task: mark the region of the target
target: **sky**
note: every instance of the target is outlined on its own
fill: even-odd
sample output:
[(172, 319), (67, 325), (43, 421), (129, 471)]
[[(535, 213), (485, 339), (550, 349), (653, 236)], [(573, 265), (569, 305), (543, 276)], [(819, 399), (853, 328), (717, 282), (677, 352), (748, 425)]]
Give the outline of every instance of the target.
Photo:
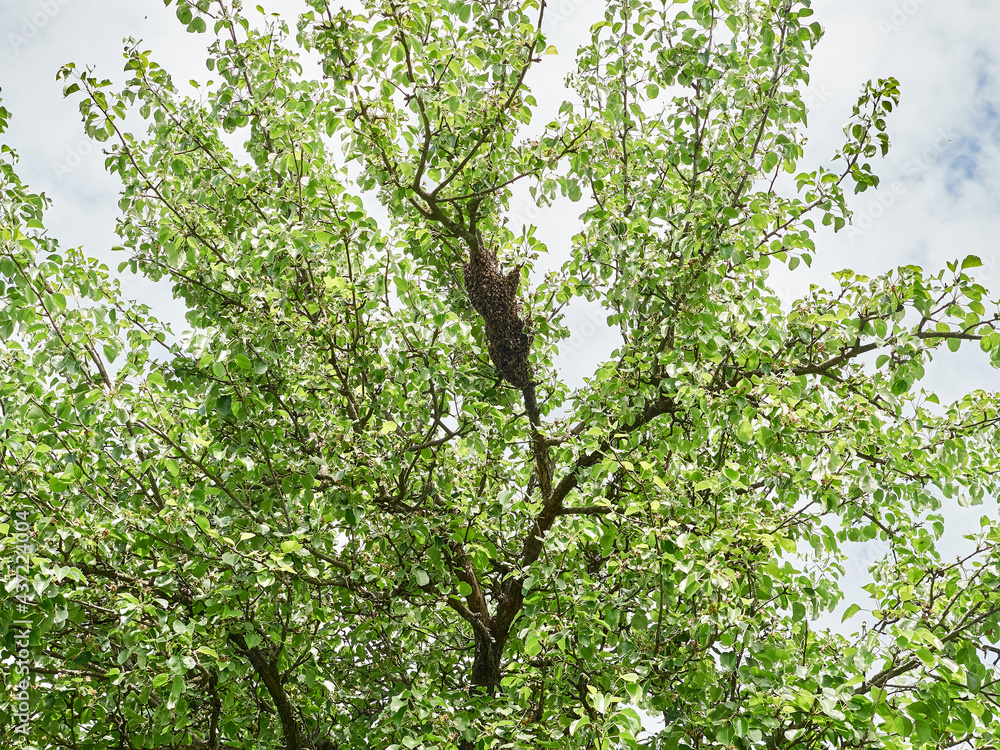
[[(840, 233), (820, 232), (813, 268), (773, 274), (772, 285), (786, 301), (806, 293), (811, 282), (831, 288), (830, 272), (848, 267), (871, 276), (902, 264), (919, 264), (929, 271), (973, 252), (984, 261), (978, 278), (1000, 298), (1000, 59), (1000, 3), (987, 0), (814, 0), (815, 18), (825, 27), (826, 37), (816, 50), (805, 100), (810, 110), (804, 169), (829, 160), (842, 141), (842, 128), (865, 81), (894, 75), (901, 82), (902, 102), (888, 123), (893, 147), (887, 158), (872, 165), (883, 180), (879, 190), (853, 196), (854, 224)], [(204, 63), (207, 35), (187, 34), (161, 0), (0, 0), (0, 95), (13, 116), (9, 131), (0, 139), (20, 152), (19, 174), (33, 190), (45, 192), (54, 202), (46, 225), (63, 246), (81, 246), (114, 269), (124, 257), (111, 254), (119, 187), (104, 171), (100, 147), (84, 138), (76, 98), (64, 99), (54, 75), (69, 61), (123, 84), (123, 37), (136, 37), (177, 80), (210, 78)], [(539, 101), (558, 106), (562, 79), (572, 66), (574, 48), (604, 12), (601, 0), (550, 0), (546, 32), (560, 54), (548, 56), (530, 83)], [(996, 390), (997, 375), (976, 345), (966, 345), (958, 353), (941, 355), (927, 369), (926, 387), (949, 399), (976, 388)], [(614, 338), (595, 311), (579, 308), (568, 319), (573, 335), (560, 363), (583, 373), (614, 347)], [(517, 194), (511, 206), (515, 219), (539, 222), (538, 234), (553, 250), (565, 245), (577, 226), (578, 205), (561, 204), (543, 215)], [(183, 311), (171, 302), (168, 287), (130, 278), (123, 284), (128, 295), (148, 303), (179, 332), (184, 328)], [(952, 547), (963, 529), (974, 525), (983, 509), (949, 509)], [(852, 564), (859, 572), (879, 548), (856, 549)], [(295, 0), (259, 0), (271, 11), (298, 8)]]
[[(788, 301), (807, 291), (810, 282), (830, 286), (828, 273), (846, 267), (871, 275), (907, 262), (929, 269), (974, 252), (985, 261), (979, 277), (1000, 291), (1000, 254), (993, 240), (1000, 232), (998, 141), (1000, 134), (1000, 38), (1000, 3), (982, 0), (815, 0), (814, 9), (827, 34), (815, 53), (806, 101), (810, 111), (805, 167), (826, 161), (842, 142), (841, 130), (865, 80), (893, 75), (901, 81), (902, 103), (889, 122), (893, 151), (875, 166), (882, 179), (880, 190), (853, 197), (854, 224), (839, 234), (820, 234), (815, 268), (773, 273), (772, 285)], [(204, 64), (206, 36), (187, 34), (161, 0), (1, 0), (0, 5), (0, 95), (14, 116), (4, 140), (21, 154), (20, 174), (33, 189), (43, 191), (55, 202), (47, 224), (64, 245), (81, 246), (115, 267), (119, 261), (107, 252), (113, 246), (118, 184), (104, 172), (100, 147), (84, 137), (75, 98), (64, 99), (54, 74), (69, 61), (123, 83), (122, 38), (137, 37), (178, 80), (211, 77)], [(553, 0), (547, 12), (547, 34), (561, 54), (546, 57), (532, 84), (539, 101), (558, 106), (563, 78), (573, 65), (573, 49), (604, 11), (601, 0)], [(931, 364), (931, 385), (949, 399), (971, 389), (991, 387), (995, 373), (973, 345)], [(567, 203), (542, 216), (523, 195), (516, 195), (511, 208), (515, 219), (539, 222), (539, 235), (555, 250), (574, 232), (579, 207)], [(594, 361), (616, 343), (594, 311), (580, 308), (569, 321), (577, 335), (563, 353), (565, 363), (590, 350)], [(151, 304), (179, 330), (184, 328), (181, 310), (171, 303), (168, 289), (129, 279), (127, 293)], [(297, 0), (262, 0), (268, 9), (289, 10), (299, 7)]]

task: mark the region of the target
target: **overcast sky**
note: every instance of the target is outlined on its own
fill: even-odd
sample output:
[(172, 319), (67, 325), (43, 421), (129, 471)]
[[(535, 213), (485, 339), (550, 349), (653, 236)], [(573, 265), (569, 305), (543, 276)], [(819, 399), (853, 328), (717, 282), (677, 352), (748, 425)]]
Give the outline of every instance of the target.
[[(841, 129), (865, 80), (893, 75), (902, 82), (902, 104), (889, 123), (893, 148), (886, 160), (876, 165), (883, 180), (881, 189), (854, 197), (855, 225), (837, 235), (821, 234), (815, 269), (773, 274), (774, 285), (786, 299), (803, 293), (811, 281), (829, 285), (828, 272), (845, 267), (872, 274), (902, 263), (918, 263), (929, 269), (974, 251), (986, 262), (980, 276), (1000, 291), (1000, 257), (993, 239), (1000, 234), (1000, 205), (997, 200), (998, 68), (1000, 61), (1000, 3), (980, 0), (816, 0), (814, 9), (827, 34), (816, 53), (807, 101), (810, 107), (809, 144), (803, 168), (830, 157), (842, 140)], [(104, 171), (99, 148), (83, 136), (75, 98), (63, 99), (54, 73), (69, 60), (121, 83), (123, 37), (139, 37), (178, 81), (210, 77), (204, 65), (206, 36), (187, 34), (160, 0), (1, 0), (0, 5), (0, 86), (5, 105), (15, 115), (4, 141), (20, 152), (22, 177), (55, 201), (48, 222), (51, 233), (67, 245), (84, 245), (88, 252), (105, 258), (112, 244), (118, 185)], [(549, 5), (547, 30), (561, 54), (547, 57), (533, 82), (541, 102), (558, 103), (562, 78), (573, 64), (573, 48), (603, 11), (601, 0), (556, 0)], [(952, 357), (941, 357), (932, 367), (933, 385), (949, 397), (974, 387), (992, 387), (994, 372), (974, 346)], [(540, 235), (556, 250), (573, 233), (578, 206), (567, 205), (565, 209), (538, 217)], [(131, 280), (128, 292), (154, 302), (170, 320), (180, 320), (167, 295)], [(522, 199), (515, 198), (513, 210), (528, 219), (537, 217)], [(296, 9), (296, 0), (264, 1), (266, 8)], [(588, 348), (611, 347), (614, 341), (588, 336)], [(589, 331), (594, 323), (580, 313), (572, 324)]]
[[(811, 282), (831, 286), (828, 273), (846, 266), (871, 275), (903, 263), (916, 263), (929, 270), (973, 252), (984, 260), (979, 278), (1000, 297), (1000, 176), (998, 150), (1000, 99), (1000, 3), (983, 0), (814, 0), (816, 16), (827, 32), (816, 52), (806, 101), (810, 108), (807, 156), (800, 166), (803, 170), (829, 158), (842, 142), (842, 128), (865, 80), (892, 75), (901, 80), (902, 104), (888, 123), (893, 146), (888, 158), (874, 165), (882, 178), (881, 190), (854, 196), (855, 225), (839, 234), (821, 233), (813, 269), (774, 274), (774, 287), (788, 300), (803, 293)], [(113, 244), (118, 186), (104, 171), (100, 150), (83, 136), (76, 98), (64, 99), (54, 74), (66, 61), (96, 68), (96, 74), (123, 83), (122, 39), (137, 36), (177, 81), (210, 77), (204, 64), (207, 35), (187, 35), (162, 0), (0, 0), (0, 85), (4, 104), (14, 115), (3, 141), (20, 152), (20, 175), (34, 190), (43, 191), (55, 202), (46, 225), (65, 247), (81, 245), (114, 268), (118, 261), (107, 252)], [(573, 63), (573, 48), (604, 11), (601, 0), (554, 0), (548, 12), (548, 33), (561, 54), (548, 57), (532, 81), (540, 102), (560, 102), (559, 84)], [(949, 398), (976, 387), (994, 390), (998, 375), (975, 345), (939, 359), (928, 369), (927, 387)], [(571, 321), (581, 343), (563, 361), (592, 362), (614, 345), (613, 338), (594, 331), (599, 325), (579, 310)], [(571, 204), (539, 217), (539, 234), (556, 250), (574, 232), (580, 207)], [(129, 294), (153, 305), (180, 332), (183, 313), (170, 303), (168, 291), (132, 279), (126, 286)], [(296, 8), (296, 0), (259, 0), (269, 9)], [(511, 208), (524, 219), (536, 216), (519, 198)], [(971, 523), (983, 508), (962, 515)]]

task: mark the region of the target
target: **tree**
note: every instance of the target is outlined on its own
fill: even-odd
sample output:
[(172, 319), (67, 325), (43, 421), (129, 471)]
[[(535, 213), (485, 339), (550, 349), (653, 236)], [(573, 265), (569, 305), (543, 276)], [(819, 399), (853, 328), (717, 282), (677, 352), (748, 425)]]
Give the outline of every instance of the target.
[[(543, 1), (370, 0), (356, 12), (309, 0), (293, 36), (280, 18), (252, 22), (237, 0), (177, 0), (179, 21), (211, 38), (208, 66), (217, 81), (188, 97), (136, 42), (128, 46), (124, 89), (69, 64), (60, 74), (123, 187), (118, 235), (131, 256), (121, 267), (171, 282), (194, 331), (179, 341), (141, 304), (124, 300), (112, 271), (45, 235), (45, 200), (18, 180), (15, 153), (3, 147), (0, 488), (11, 518), (0, 526), (0, 549), (10, 566), (0, 619), (6, 665), (0, 727), (16, 748), (853, 748), (998, 747), (999, 528), (985, 517), (968, 556), (946, 563), (937, 552), (947, 503), (975, 504), (997, 489), (997, 395), (980, 390), (946, 406), (919, 386), (931, 354), (974, 341), (999, 364), (998, 307), (971, 275), (974, 255), (933, 274), (911, 265), (869, 279), (848, 271), (784, 309), (767, 284), (769, 265), (811, 263), (816, 220), (839, 229), (850, 219), (845, 190), (878, 186), (868, 161), (888, 149), (885, 119), (900, 95), (892, 78), (865, 85), (832, 167), (800, 172), (809, 52), (822, 36), (807, 0), (612, 0), (584, 48), (557, 120), (538, 128), (531, 71), (546, 52)], [(580, 388), (570, 389), (554, 365), (568, 304), (598, 303), (622, 342)], [(514, 184), (527, 184), (542, 210), (561, 194), (581, 203), (583, 227), (561, 257), (508, 219)], [(846, 609), (844, 634), (814, 625), (840, 603), (846, 542), (879, 538), (888, 548), (867, 585), (875, 610)], [(126, 114), (149, 121), (145, 137), (125, 128)]]

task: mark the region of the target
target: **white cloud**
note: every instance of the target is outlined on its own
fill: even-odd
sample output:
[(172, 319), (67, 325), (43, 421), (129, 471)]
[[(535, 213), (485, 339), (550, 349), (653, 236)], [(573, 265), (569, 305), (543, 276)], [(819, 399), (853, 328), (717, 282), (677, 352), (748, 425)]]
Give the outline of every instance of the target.
[[(957, 0), (947, 4), (916, 0), (842, 0), (815, 3), (816, 16), (827, 32), (816, 52), (806, 101), (811, 105), (805, 166), (826, 161), (841, 144), (842, 128), (865, 80), (893, 75), (901, 80), (902, 102), (888, 123), (893, 144), (889, 157), (874, 164), (883, 181), (881, 189), (852, 197), (857, 226), (839, 234), (821, 233), (814, 267), (790, 274), (776, 269), (772, 281), (786, 293), (804, 292), (813, 281), (829, 286), (828, 272), (849, 266), (870, 275), (903, 263), (920, 263), (930, 270), (972, 252), (987, 261), (981, 276), (1000, 290), (1000, 250), (994, 241), (1000, 234), (1000, 93), (998, 83), (1000, 5), (986, 0)], [(0, 6), (0, 84), (5, 105), (15, 114), (4, 140), (21, 152), (21, 174), (35, 190), (43, 190), (56, 202), (48, 220), (51, 232), (67, 245), (84, 245), (89, 252), (116, 264), (106, 250), (113, 245), (118, 183), (104, 172), (100, 146), (84, 139), (76, 99), (64, 99), (54, 73), (69, 60), (122, 83), (122, 38), (136, 36), (179, 81), (210, 76), (204, 65), (206, 36), (187, 34), (168, 8), (153, 0), (6, 0)], [(575, 63), (575, 47), (604, 12), (601, 0), (554, 0), (547, 10), (546, 32), (560, 54), (544, 56), (543, 66), (530, 79), (542, 108), (538, 122), (550, 120), (561, 101), (564, 79)], [(930, 387), (943, 389), (950, 395), (991, 384), (995, 372), (973, 350), (956, 373), (943, 356), (931, 370)], [(582, 206), (565, 202), (532, 215), (540, 237), (554, 251), (566, 250)], [(132, 280), (128, 291), (161, 308), (174, 310), (165, 287)], [(286, 10), (299, 7), (295, 0), (266, 4)], [(513, 208), (528, 203), (519, 191)]]

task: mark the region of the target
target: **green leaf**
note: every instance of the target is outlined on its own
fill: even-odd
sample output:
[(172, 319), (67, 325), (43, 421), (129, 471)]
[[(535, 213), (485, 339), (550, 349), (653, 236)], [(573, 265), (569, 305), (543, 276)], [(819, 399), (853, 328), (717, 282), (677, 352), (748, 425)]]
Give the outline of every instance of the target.
[(845, 622), (853, 617), (861, 608), (859, 604), (855, 603), (848, 607), (843, 616), (841, 622)]
[(171, 687), (171, 690), (166, 705), (168, 709), (173, 710), (184, 691), (186, 686), (183, 677), (179, 674), (174, 676)]
[(736, 434), (738, 440), (745, 443), (749, 442), (753, 439), (754, 433), (752, 425), (749, 422), (745, 421), (738, 426)]

